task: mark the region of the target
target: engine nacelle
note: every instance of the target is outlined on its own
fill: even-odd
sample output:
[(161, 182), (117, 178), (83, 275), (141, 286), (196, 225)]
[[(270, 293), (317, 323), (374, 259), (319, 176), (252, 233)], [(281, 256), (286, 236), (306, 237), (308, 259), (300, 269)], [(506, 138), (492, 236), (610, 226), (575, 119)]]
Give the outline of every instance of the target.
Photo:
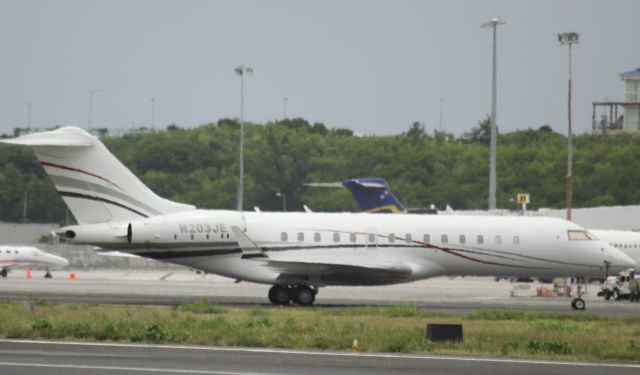
[(133, 246), (140, 245), (147, 247), (164, 244), (206, 243), (213, 242), (228, 242), (232, 235), (231, 227), (236, 226), (244, 230), (245, 224), (242, 214), (235, 211), (221, 211), (198, 210), (190, 212), (159, 216), (130, 222), (126, 228), (126, 241)]
[(152, 248), (156, 245), (164, 247), (171, 244), (179, 245), (224, 242), (229, 242), (233, 237), (231, 227), (236, 226), (244, 230), (246, 226), (242, 214), (236, 211), (210, 210), (196, 210), (185, 212), (159, 216), (127, 222), (102, 223), (77, 225), (61, 228), (56, 231), (57, 235), (74, 243), (90, 244), (107, 248), (120, 249)]
[(73, 243), (86, 244), (122, 244), (127, 242), (127, 227), (126, 223), (97, 223), (95, 224), (86, 224), (63, 227), (55, 231), (56, 235)]

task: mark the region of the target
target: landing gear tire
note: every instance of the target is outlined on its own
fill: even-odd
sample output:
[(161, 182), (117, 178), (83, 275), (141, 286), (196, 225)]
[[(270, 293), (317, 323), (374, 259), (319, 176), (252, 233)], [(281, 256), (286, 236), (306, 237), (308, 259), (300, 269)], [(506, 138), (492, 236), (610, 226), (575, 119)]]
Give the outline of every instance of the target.
[(48, 271), (47, 271), (44, 276), (45, 280), (46, 279), (52, 278), (52, 274)]
[(6, 268), (3, 268), (0, 272), (0, 276), (4, 277), (5, 279), (8, 275), (8, 272)]
[(581, 298), (576, 298), (572, 301), (571, 305), (574, 310), (585, 310), (586, 305), (584, 300)]
[(315, 291), (308, 286), (302, 285), (301, 286), (297, 286), (293, 289), (292, 298), (293, 302), (302, 306), (309, 306), (313, 304), (315, 300)]
[(605, 291), (604, 294), (604, 299), (608, 301), (611, 299), (612, 295), (612, 293), (608, 291)]
[(289, 305), (291, 298), (291, 292), (289, 286), (275, 285), (269, 290), (268, 297), (271, 303), (277, 305)]

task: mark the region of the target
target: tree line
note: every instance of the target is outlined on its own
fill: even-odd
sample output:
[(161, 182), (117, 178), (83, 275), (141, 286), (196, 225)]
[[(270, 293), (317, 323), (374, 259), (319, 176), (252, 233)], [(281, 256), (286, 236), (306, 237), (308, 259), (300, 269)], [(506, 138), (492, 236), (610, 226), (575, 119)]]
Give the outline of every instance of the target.
[[(261, 124), (245, 123), (245, 210), (256, 206), (265, 211), (282, 210), (282, 201), (275, 193), (286, 194), (288, 210), (302, 210), (303, 203), (315, 211), (358, 211), (356, 204), (347, 189), (305, 188), (305, 182), (331, 182), (358, 177), (384, 177), (406, 207), (416, 208), (434, 205), (442, 210), (447, 204), (456, 209), (486, 209), (488, 197), (488, 161), (489, 125), (486, 119), (460, 137), (439, 130), (428, 134), (420, 123), (412, 123), (406, 132), (390, 136), (360, 136), (347, 129), (328, 128), (322, 123), (311, 124), (304, 119), (296, 118)], [(112, 138), (102, 129), (101, 139), (114, 155), (156, 193), (166, 198), (204, 208), (235, 209), (237, 197), (239, 124), (235, 119), (224, 119), (193, 129), (185, 129), (172, 125), (160, 132), (135, 132)], [(566, 138), (545, 125), (537, 129), (520, 130), (498, 135), (497, 164), (497, 207), (516, 208), (513, 199), (517, 193), (528, 192), (531, 196), (531, 207), (563, 207), (565, 198)], [(640, 204), (640, 137), (627, 134), (595, 135), (581, 134), (574, 138), (574, 207)], [(25, 194), (27, 198), (26, 218), (32, 222), (65, 222), (66, 208), (32, 152), (28, 148), (2, 146), (0, 150), (0, 221), (22, 222)]]

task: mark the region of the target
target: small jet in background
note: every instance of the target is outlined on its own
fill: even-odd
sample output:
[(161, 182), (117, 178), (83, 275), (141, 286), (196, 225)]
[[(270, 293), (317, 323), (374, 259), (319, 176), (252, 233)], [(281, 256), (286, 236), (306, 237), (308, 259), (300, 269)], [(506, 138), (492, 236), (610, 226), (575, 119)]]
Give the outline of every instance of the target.
[(10, 267), (16, 266), (42, 268), (46, 270), (45, 278), (51, 278), (50, 269), (65, 267), (69, 265), (68, 260), (41, 250), (35, 247), (25, 246), (16, 246), (4, 245), (0, 247), (0, 264), (3, 268), (0, 272), (0, 276), (7, 277)]

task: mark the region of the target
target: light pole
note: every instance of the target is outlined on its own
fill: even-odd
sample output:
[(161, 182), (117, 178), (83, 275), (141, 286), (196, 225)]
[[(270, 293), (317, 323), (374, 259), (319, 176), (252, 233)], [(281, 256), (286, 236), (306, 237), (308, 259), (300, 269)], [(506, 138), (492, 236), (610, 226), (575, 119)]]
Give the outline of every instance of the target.
[(99, 92), (104, 91), (101, 89), (94, 89), (90, 90), (85, 90), (89, 92), (89, 105), (88, 120), (88, 124), (87, 131), (91, 131), (92, 119), (92, 104), (94, 95)]
[(498, 17), (496, 17), (481, 25), (482, 28), (489, 28), (493, 29), (493, 48), (492, 71), (492, 97), (491, 120), (490, 158), (489, 194), (488, 203), (489, 210), (492, 210), (496, 208), (496, 160), (497, 138), (497, 132), (496, 119), (497, 113), (496, 109), (497, 95), (496, 71), (497, 61), (496, 42), (497, 26), (506, 24)]
[(31, 120), (31, 109), (32, 103), (30, 102), (28, 102), (26, 103), (27, 107), (27, 118), (26, 127), (29, 128), (30, 128)]
[(155, 100), (152, 96), (151, 101), (151, 129), (152, 133), (154, 131), (155, 119)]
[(571, 107), (572, 101), (572, 45), (579, 43), (579, 34), (574, 32), (558, 33), (558, 40), (561, 45), (568, 45), (568, 127), (567, 154), (566, 196), (566, 202), (567, 206), (566, 219), (571, 221), (572, 217), (571, 213), (572, 203), (572, 160), (573, 156), (572, 143), (572, 111)]
[(245, 75), (250, 76), (253, 72), (253, 68), (241, 65), (235, 68), (235, 73), (240, 76), (241, 85), (240, 106), (240, 123), (239, 168), (239, 177), (240, 177), (238, 189), (237, 204), (237, 211), (243, 211), (243, 201), (244, 179), (244, 162), (243, 158), (244, 138), (244, 79)]
[(283, 208), (282, 210), (283, 212), (286, 211), (286, 195), (284, 193), (278, 192), (276, 194), (277, 197), (282, 197), (283, 201)]
[(283, 112), (283, 117), (286, 121), (287, 117), (287, 106), (288, 98), (286, 97), (284, 97)]

